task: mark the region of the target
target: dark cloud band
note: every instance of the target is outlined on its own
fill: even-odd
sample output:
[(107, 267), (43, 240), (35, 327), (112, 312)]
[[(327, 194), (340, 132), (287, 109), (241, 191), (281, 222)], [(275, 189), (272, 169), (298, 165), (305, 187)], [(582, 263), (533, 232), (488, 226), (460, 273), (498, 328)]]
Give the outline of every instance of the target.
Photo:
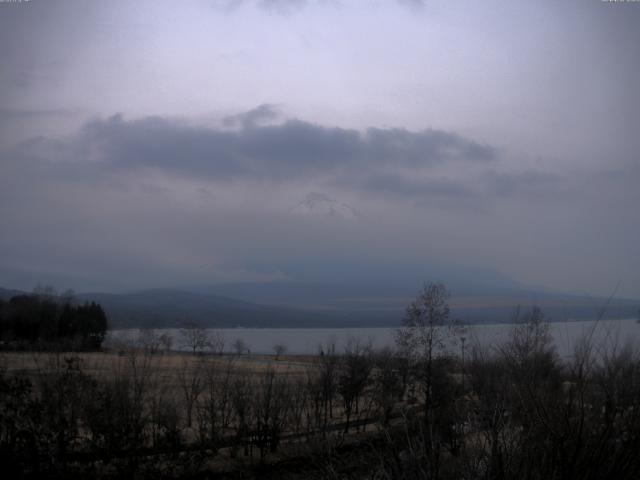
[(427, 168), (450, 162), (489, 162), (499, 157), (499, 150), (452, 133), (436, 130), (413, 132), (403, 129), (387, 129), (371, 128), (362, 133), (356, 130), (322, 126), (298, 120), (289, 120), (276, 125), (259, 125), (262, 119), (272, 119), (275, 115), (268, 106), (262, 106), (243, 115), (227, 118), (225, 123), (241, 126), (237, 129), (218, 129), (195, 127), (157, 117), (126, 121), (120, 115), (90, 122), (70, 141), (75, 161), (82, 162), (89, 156), (97, 158), (104, 167), (119, 168), (147, 167), (165, 169), (184, 176), (210, 177), (214, 179), (262, 179), (281, 180), (307, 178), (319, 176), (354, 175), (363, 170), (374, 173), (384, 170), (413, 170)]

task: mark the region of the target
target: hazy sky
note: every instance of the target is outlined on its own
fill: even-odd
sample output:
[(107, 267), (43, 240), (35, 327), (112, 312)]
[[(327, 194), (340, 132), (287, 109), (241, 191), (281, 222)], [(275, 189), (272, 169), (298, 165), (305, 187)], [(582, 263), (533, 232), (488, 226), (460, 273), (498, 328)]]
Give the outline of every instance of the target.
[[(341, 281), (393, 272), (429, 276), (429, 266), (491, 270), (521, 283), (580, 293), (609, 294), (620, 281), (619, 295), (640, 297), (640, 3), (592, 0), (516, 2), (501, 1), (319, 0), (85, 1), (25, 0), (13, 3), (0, 2), (0, 286), (28, 288), (41, 281), (82, 290), (110, 290), (251, 280), (326, 281), (327, 271)], [(296, 207), (310, 192), (359, 212), (355, 218), (298, 214)]]

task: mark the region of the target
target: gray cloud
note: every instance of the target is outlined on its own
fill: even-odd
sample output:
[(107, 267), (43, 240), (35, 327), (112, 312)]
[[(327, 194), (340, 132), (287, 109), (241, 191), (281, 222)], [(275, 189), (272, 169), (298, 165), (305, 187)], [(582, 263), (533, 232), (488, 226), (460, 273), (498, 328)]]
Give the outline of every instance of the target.
[[(328, 4), (334, 6), (341, 4), (340, 0), (210, 0), (214, 9), (228, 13), (236, 11), (242, 6), (248, 3), (269, 13), (283, 15), (288, 15), (298, 13), (310, 5), (315, 4), (324, 5)], [(401, 6), (409, 9), (413, 12), (419, 11), (425, 8), (425, 0), (395, 0), (395, 2)], [(379, 5), (375, 0), (370, 1), (371, 6)]]
[(557, 174), (532, 170), (529, 170), (521, 173), (511, 174), (491, 171), (484, 175), (484, 180), (489, 190), (498, 197), (509, 197), (516, 193), (536, 193), (555, 194), (563, 189), (564, 179)]
[(397, 0), (399, 4), (411, 8), (412, 10), (416, 10), (421, 9), (425, 7), (425, 1), (423, 0)]
[(246, 0), (210, 0), (209, 5), (216, 11), (227, 13), (232, 13), (244, 4)]
[(294, 13), (307, 6), (308, 2), (307, 0), (259, 0), (257, 3), (259, 7), (260, 7), (270, 12), (281, 14), (289, 14)]
[[(355, 130), (322, 126), (298, 120), (289, 120), (277, 125), (259, 125), (261, 120), (274, 118), (276, 114), (272, 106), (262, 105), (248, 112), (231, 118), (241, 126), (238, 130), (231, 130), (197, 127), (157, 117), (126, 121), (119, 115), (89, 122), (75, 135), (64, 141), (33, 140), (23, 146), (24, 154), (58, 159), (82, 168), (93, 168), (103, 172), (147, 168), (163, 170), (186, 177), (207, 177), (213, 180), (258, 180), (289, 181), (304, 179), (337, 179), (346, 184), (358, 184), (364, 171), (370, 176), (380, 175), (388, 170), (397, 171), (428, 169), (454, 162), (485, 164), (495, 161), (501, 155), (497, 149), (452, 133), (435, 130), (412, 132), (407, 130), (370, 128), (363, 133)], [(397, 180), (388, 182), (386, 190), (391, 190), (400, 185)], [(418, 185), (412, 189), (403, 188), (404, 192), (419, 191)], [(370, 184), (380, 184), (381, 175), (377, 180), (369, 180)]]
[(232, 115), (223, 118), (222, 121), (223, 125), (229, 127), (240, 126), (245, 129), (254, 127), (268, 121), (277, 119), (280, 115), (277, 106), (269, 104), (262, 104), (246, 112), (240, 114)]
[(481, 198), (481, 192), (469, 182), (453, 178), (413, 178), (398, 174), (384, 173), (377, 174), (364, 174), (351, 182), (345, 182), (341, 180), (337, 180), (336, 184), (348, 188), (354, 188), (364, 193), (381, 196), (390, 196), (397, 199), (412, 201), (419, 204), (425, 201), (437, 201), (439, 206), (468, 206), (477, 207), (477, 203)]
[[(23, 177), (26, 186), (31, 176), (59, 177), (68, 182), (92, 183), (129, 174), (148, 176), (158, 173), (178, 179), (222, 183), (262, 182), (336, 189), (368, 198), (385, 198), (417, 205), (427, 203), (439, 207), (479, 211), (485, 211), (492, 203), (511, 198), (527, 198), (535, 202), (577, 195), (584, 180), (572, 180), (565, 174), (534, 168), (514, 169), (511, 160), (502, 149), (480, 143), (455, 133), (432, 129), (415, 132), (400, 128), (370, 128), (363, 131), (318, 125), (296, 119), (264, 124), (280, 117), (274, 105), (263, 104), (246, 112), (224, 118), (222, 123), (235, 128), (211, 128), (159, 117), (126, 120), (120, 115), (88, 121), (72, 136), (56, 138), (35, 137), (4, 153), (2, 169), (15, 186)], [(616, 170), (609, 169), (598, 176), (605, 176), (608, 183), (629, 178), (629, 169), (622, 165)], [(18, 112), (11, 110), (0, 110), (6, 118), (57, 115), (61, 112)], [(166, 192), (166, 188), (148, 184), (143, 187), (148, 192)]]
[[(246, 112), (223, 118), (223, 124), (233, 129), (204, 127), (159, 117), (126, 120), (120, 115), (89, 121), (75, 134), (65, 138), (34, 137), (5, 155), (4, 170), (17, 183), (19, 178), (37, 175), (63, 178), (68, 181), (97, 183), (102, 176), (125, 175), (132, 171), (146, 176), (157, 172), (178, 178), (216, 182), (271, 182), (294, 185), (309, 182), (367, 197), (384, 198), (418, 205), (427, 202), (440, 207), (482, 210), (492, 201), (517, 196), (541, 195), (557, 198), (568, 188), (567, 179), (557, 174), (538, 170), (505, 171), (505, 154), (501, 149), (480, 143), (457, 134), (434, 129), (415, 132), (399, 128), (370, 128), (363, 131), (324, 126), (294, 119), (275, 124), (262, 124), (280, 117), (274, 105), (263, 104)], [(145, 185), (145, 191), (163, 192), (164, 188)], [(12, 117), (18, 113), (6, 110), (0, 112)], [(28, 117), (37, 112), (17, 112)]]
[(25, 119), (27, 120), (38, 119), (44, 117), (52, 117), (72, 115), (77, 113), (73, 111), (64, 109), (52, 109), (34, 110), (20, 109), (0, 108), (0, 120), (8, 122)]

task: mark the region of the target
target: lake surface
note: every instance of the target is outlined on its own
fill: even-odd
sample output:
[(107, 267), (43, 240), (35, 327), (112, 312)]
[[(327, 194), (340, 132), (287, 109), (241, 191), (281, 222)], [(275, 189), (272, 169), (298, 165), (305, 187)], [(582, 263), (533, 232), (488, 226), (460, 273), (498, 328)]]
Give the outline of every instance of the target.
[[(274, 345), (283, 343), (287, 348), (287, 354), (317, 354), (322, 347), (326, 352), (328, 344), (335, 344), (337, 352), (342, 352), (351, 338), (371, 345), (376, 348), (393, 347), (396, 328), (267, 328), (263, 329), (251, 328), (234, 328), (230, 329), (207, 329), (208, 335), (220, 334), (225, 337), (225, 351), (233, 351), (232, 344), (238, 339), (242, 339), (253, 354), (272, 354)], [(591, 336), (596, 346), (622, 346), (630, 342), (640, 348), (640, 323), (633, 319), (621, 320), (581, 321), (554, 322), (549, 324), (558, 353), (564, 357), (572, 355), (575, 343), (586, 336)], [(475, 343), (489, 347), (496, 347), (506, 340), (513, 328), (513, 324), (489, 324), (481, 325), (465, 326), (462, 334), (465, 338), (467, 347)], [(106, 341), (107, 345), (120, 341), (134, 343), (140, 333), (139, 329), (123, 329), (110, 331)], [(158, 334), (166, 333), (173, 338), (173, 350), (189, 350), (183, 341), (183, 336), (180, 329), (155, 329)], [(450, 348), (457, 352), (460, 347), (452, 344)]]

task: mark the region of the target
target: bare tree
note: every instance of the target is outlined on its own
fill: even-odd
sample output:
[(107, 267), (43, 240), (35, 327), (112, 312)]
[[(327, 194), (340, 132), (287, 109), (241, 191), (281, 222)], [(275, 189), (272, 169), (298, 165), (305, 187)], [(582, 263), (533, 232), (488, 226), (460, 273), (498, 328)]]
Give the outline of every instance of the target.
[(421, 442), (427, 460), (428, 478), (438, 478), (440, 468), (443, 440), (436, 410), (442, 402), (436, 402), (434, 391), (444, 393), (447, 389), (446, 375), (442, 365), (435, 363), (444, 355), (446, 341), (453, 338), (454, 331), (448, 303), (449, 294), (443, 283), (426, 283), (415, 299), (408, 305), (402, 328), (396, 332), (396, 342), (399, 349), (406, 354), (421, 390), (424, 409), (421, 425), (418, 427), (421, 433)]
[(273, 349), (276, 355), (276, 360), (279, 360), (281, 356), (285, 354), (287, 350), (287, 346), (284, 344), (280, 343), (273, 345)]
[(218, 331), (213, 331), (210, 337), (210, 341), (209, 345), (213, 353), (217, 355), (223, 355), (224, 351), (226, 340), (222, 332)]
[(423, 388), (425, 404), (429, 405), (432, 395), (431, 386), (432, 380), (434, 359), (443, 353), (446, 340), (453, 337), (455, 324), (450, 317), (450, 311), (448, 303), (449, 294), (443, 283), (427, 283), (408, 307), (403, 322), (403, 327), (396, 331), (396, 343), (400, 351), (406, 354), (416, 365), (420, 367), (418, 372)]
[(509, 341), (501, 348), (503, 355), (507, 356), (512, 363), (519, 365), (525, 365), (532, 359), (537, 360), (548, 359), (555, 354), (555, 348), (551, 334), (549, 324), (545, 319), (543, 312), (539, 307), (533, 306), (529, 312), (522, 315), (519, 306), (516, 310), (514, 316), (514, 326), (511, 331), (509, 337)]
[(252, 444), (246, 439), (250, 435), (253, 413), (252, 409), (253, 403), (251, 400), (252, 396), (253, 388), (246, 376), (242, 375), (235, 376), (231, 391), (231, 403), (235, 420), (234, 424), (235, 428), (235, 441), (230, 452), (232, 458), (236, 456), (238, 447), (243, 446), (245, 456), (250, 455)]
[(210, 346), (210, 342), (207, 333), (205, 329), (192, 322), (188, 322), (180, 331), (182, 338), (182, 342), (184, 346), (192, 350), (193, 354), (195, 354), (203, 351)]
[(197, 402), (205, 387), (204, 370), (204, 365), (201, 359), (193, 359), (193, 357), (184, 357), (182, 363), (181, 367), (178, 371), (178, 382), (184, 398), (185, 405), (186, 423), (187, 427), (192, 427), (193, 412)]
[(158, 352), (162, 343), (159, 334), (153, 329), (139, 329), (138, 334), (136, 341), (136, 344), (141, 348), (150, 354), (154, 354)]
[(173, 337), (166, 333), (164, 333), (160, 335), (159, 340), (160, 343), (165, 352), (169, 352), (171, 350), (173, 343)]
[(320, 353), (319, 374), (318, 379), (322, 395), (323, 417), (323, 429), (328, 425), (329, 419), (333, 419), (333, 403), (337, 388), (338, 372), (338, 359), (335, 350), (335, 343), (331, 340), (326, 346), (321, 348)]
[(263, 460), (267, 451), (275, 452), (279, 445), (282, 432), (285, 427), (290, 404), (289, 385), (286, 375), (279, 377), (273, 369), (269, 368), (264, 372), (260, 381), (256, 386), (252, 397), (254, 418), (254, 434), (255, 442), (259, 449), (261, 461)]
[(233, 416), (232, 390), (235, 371), (235, 358), (230, 356), (223, 362), (212, 362), (205, 371), (204, 397), (199, 409), (200, 431), (200, 440), (216, 451), (225, 433), (231, 427)]
[(347, 433), (350, 425), (352, 414), (359, 412), (359, 402), (369, 382), (371, 370), (373, 365), (370, 345), (362, 346), (357, 339), (350, 338), (345, 349), (341, 367), (338, 377), (337, 386), (338, 392), (342, 398), (345, 417), (345, 433)]
[(238, 338), (234, 341), (233, 346), (233, 348), (237, 355), (241, 355), (248, 351), (248, 347), (246, 343), (243, 339), (239, 338)]
[(53, 286), (49, 285), (45, 285), (38, 283), (33, 289), (32, 294), (40, 298), (45, 299), (52, 300), (57, 297), (57, 291)]
[(383, 426), (387, 426), (391, 418), (392, 413), (398, 399), (398, 393), (402, 388), (402, 382), (398, 367), (398, 363), (392, 351), (389, 348), (376, 352), (373, 358), (373, 364), (375, 368), (373, 395), (373, 399), (381, 415), (381, 422)]

